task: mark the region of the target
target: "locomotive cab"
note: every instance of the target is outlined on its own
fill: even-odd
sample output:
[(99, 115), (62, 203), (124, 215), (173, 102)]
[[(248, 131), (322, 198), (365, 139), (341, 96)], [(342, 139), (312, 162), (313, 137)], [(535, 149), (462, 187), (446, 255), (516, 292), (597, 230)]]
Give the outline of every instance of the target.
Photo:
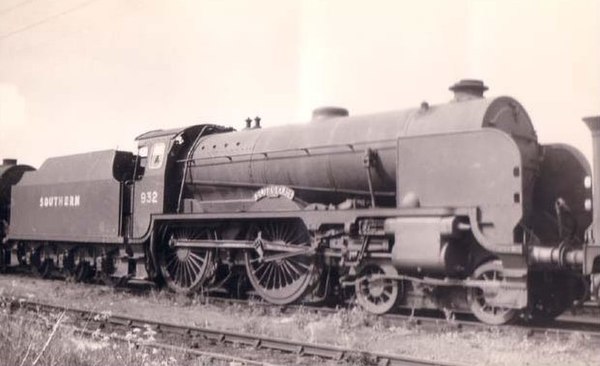
[(151, 225), (151, 216), (156, 214), (175, 213), (180, 210), (185, 188), (183, 180), (191, 163), (190, 156), (197, 146), (200, 139), (207, 135), (223, 131), (232, 130), (214, 125), (196, 125), (191, 127), (151, 131), (137, 137), (138, 145), (138, 151), (136, 167), (136, 180), (132, 188), (132, 206), (133, 224), (131, 237), (135, 239), (141, 239), (148, 236)]
[(130, 234), (132, 238), (143, 238), (149, 230), (152, 214), (157, 214), (173, 212), (175, 204), (172, 192), (177, 188), (180, 180), (177, 169), (178, 165), (177, 160), (181, 158), (182, 150), (187, 149), (196, 137), (198, 126), (182, 129), (150, 131), (137, 137), (138, 145), (138, 151), (136, 169), (136, 180), (131, 188), (133, 197), (132, 204), (133, 226)]

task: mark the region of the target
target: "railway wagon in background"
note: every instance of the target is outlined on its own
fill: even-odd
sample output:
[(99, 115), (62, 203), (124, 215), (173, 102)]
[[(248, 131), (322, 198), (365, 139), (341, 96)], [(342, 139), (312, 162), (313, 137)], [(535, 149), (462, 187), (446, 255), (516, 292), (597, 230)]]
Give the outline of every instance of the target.
[[(33, 167), (26, 165), (18, 164), (16, 159), (3, 159), (0, 165), (0, 244), (7, 234), (9, 228), (11, 203), (11, 189), (22, 177), (25, 172), (28, 171), (34, 170)], [(1, 256), (0, 268), (10, 260), (9, 252), (3, 252), (3, 255), (9, 255), (6, 257)]]
[[(471, 313), (491, 325), (509, 322), (523, 315), (546, 319), (556, 317), (575, 302), (599, 294), (600, 246), (597, 242), (599, 220), (592, 220), (592, 200), (599, 200), (598, 192), (592, 195), (591, 168), (580, 152), (563, 144), (539, 145), (532, 122), (523, 107), (511, 97), (483, 98), (487, 87), (478, 80), (463, 80), (451, 87), (454, 94), (452, 102), (365, 116), (350, 116), (346, 110), (332, 107), (317, 109), (309, 123), (261, 129), (258, 118), (241, 131), (211, 124), (148, 132), (138, 137), (138, 153), (107, 151), (48, 159), (38, 171), (28, 173), (13, 187), (10, 231), (3, 246), (11, 263), (30, 265), (43, 277), (59, 270), (81, 282), (96, 276), (108, 281), (147, 280), (163, 283), (176, 292), (219, 291), (242, 297), (252, 292), (275, 304), (308, 301), (334, 301), (352, 294), (360, 305), (373, 313), (384, 313), (396, 307), (445, 309)], [(595, 118), (587, 120), (592, 130), (600, 124)]]

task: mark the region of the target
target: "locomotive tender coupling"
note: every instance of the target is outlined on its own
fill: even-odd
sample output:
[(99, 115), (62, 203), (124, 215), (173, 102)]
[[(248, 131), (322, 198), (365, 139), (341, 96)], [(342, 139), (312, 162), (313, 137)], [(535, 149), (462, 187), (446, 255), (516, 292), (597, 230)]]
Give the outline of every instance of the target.
[[(521, 104), (511, 97), (483, 97), (487, 87), (479, 80), (462, 80), (451, 87), (455, 97), (448, 103), (362, 116), (353, 116), (341, 107), (318, 108), (309, 123), (261, 129), (259, 117), (241, 131), (213, 124), (147, 132), (137, 137), (138, 153), (109, 150), (47, 159), (38, 170), (9, 161), (0, 166), (0, 212), (3, 240), (2, 266), (28, 266), (43, 278), (59, 274), (80, 282), (98, 278), (112, 284), (128, 281), (151, 281), (182, 293), (217, 292), (240, 297), (257, 295), (272, 303), (355, 301), (369, 311), (382, 314), (395, 308), (429, 308), (472, 313), (485, 323), (504, 324), (520, 317), (549, 320), (580, 301), (600, 297), (600, 209), (600, 184), (581, 152), (565, 144), (539, 144), (532, 122)], [(595, 172), (600, 171), (600, 116), (585, 119), (593, 134)]]

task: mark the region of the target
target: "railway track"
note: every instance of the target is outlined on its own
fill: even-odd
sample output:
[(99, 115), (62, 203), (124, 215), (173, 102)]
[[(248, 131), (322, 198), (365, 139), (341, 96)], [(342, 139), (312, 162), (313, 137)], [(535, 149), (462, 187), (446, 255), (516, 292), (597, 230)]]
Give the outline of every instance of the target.
[[(460, 366), (456, 364), (451, 364), (442, 362), (397, 355), (360, 351), (322, 344), (300, 342), (284, 339), (268, 337), (257, 335), (156, 321), (128, 316), (111, 314), (23, 299), (4, 299), (4, 303), (12, 309), (18, 309), (29, 311), (52, 313), (64, 313), (69, 315), (74, 319), (86, 324), (86, 332), (91, 333), (103, 330), (108, 334), (112, 331), (150, 328), (163, 338), (173, 340), (173, 336), (183, 342), (185, 346), (175, 346), (166, 342), (152, 342), (144, 344), (139, 342), (143, 346), (171, 349), (194, 354), (205, 355), (208, 352), (194, 351), (199, 342), (208, 342), (214, 344), (234, 344), (247, 346), (252, 349), (277, 351), (295, 355), (299, 357), (316, 357), (338, 361), (358, 361), (364, 364), (380, 365), (427, 366), (435, 365), (444, 366)], [(246, 364), (265, 364), (254, 360), (248, 360), (237, 357), (239, 362)], [(213, 353), (215, 358), (228, 359), (226, 354)]]
[[(133, 340), (129, 337), (118, 334), (114, 332), (110, 334), (102, 334), (103, 341), (110, 339), (111, 341), (131, 344), (133, 343), (137, 348), (141, 347), (157, 349), (188, 355), (196, 356), (211, 360), (218, 360), (231, 363), (255, 366), (275, 366), (276, 364), (267, 362), (263, 362), (245, 358), (238, 357), (224, 353), (203, 351), (187, 347), (178, 346), (162, 342)], [(89, 338), (96, 339), (101, 335), (97, 331), (93, 331), (87, 328), (89, 320), (83, 327), (70, 324), (69, 326), (63, 322), (64, 314), (60, 313), (54, 327), (59, 328), (66, 328), (70, 330), (75, 334), (82, 335)], [(48, 326), (48, 319), (32, 319), (37, 324)], [(15, 314), (11, 314), (7, 316), (14, 319), (20, 318)], [(40, 308), (36, 308), (36, 313)]]
[[(245, 358), (238, 357), (224, 353), (201, 351), (187, 347), (183, 347), (165, 343), (144, 341), (145, 342), (136, 342), (136, 346), (139, 346), (158, 349), (166, 350), (174, 352), (208, 358), (212, 360), (219, 360), (239, 364), (254, 366), (275, 366), (276, 364), (267, 362), (263, 362)], [(113, 333), (105, 336), (115, 341), (131, 343), (131, 339), (125, 336), (121, 336)], [(93, 337), (97, 335), (95, 332), (82, 328), (76, 328), (75, 330), (80, 333), (89, 337)]]
[[(545, 337), (550, 336), (562, 338), (567, 338), (577, 334), (600, 340), (600, 309), (597, 304), (587, 303), (578, 311), (589, 314), (585, 316), (569, 314), (565, 314), (556, 320), (543, 325), (533, 325), (525, 322), (497, 327), (491, 326), (458, 314), (449, 314), (446, 318), (442, 312), (419, 312), (412, 314), (390, 313), (378, 316), (382, 321), (389, 325), (417, 327), (422, 330), (431, 332), (448, 331), (466, 331), (470, 330), (512, 332), (526, 333), (528, 337)], [(248, 300), (227, 298), (218, 296), (206, 296), (206, 303), (221, 305), (258, 306), (270, 309), (276, 313), (287, 313), (305, 311), (323, 314), (334, 314), (341, 309), (324, 306), (308, 305), (287, 305), (283, 306), (271, 304), (260, 300)], [(117, 291), (127, 292), (136, 295), (147, 295), (151, 287), (144, 285), (139, 286), (117, 287)]]
[[(463, 319), (452, 316), (445, 318), (442, 313), (437, 312), (424, 315), (390, 313), (377, 316), (389, 325), (402, 326), (414, 326), (426, 331), (463, 331), (472, 330), (487, 331), (516, 332), (525, 333), (529, 336), (550, 336), (567, 338), (577, 334), (600, 340), (600, 319), (584, 318), (579, 318), (569, 315), (562, 317), (543, 326), (529, 324), (525, 322), (512, 325), (492, 326), (476, 321)], [(292, 305), (280, 306), (262, 302), (250, 302), (246, 300), (217, 298), (213, 297), (207, 301), (213, 304), (234, 304), (254, 306), (261, 306), (269, 308), (278, 308), (280, 312), (309, 311), (324, 314), (333, 314), (340, 310), (335, 308), (327, 307), (300, 305)]]

